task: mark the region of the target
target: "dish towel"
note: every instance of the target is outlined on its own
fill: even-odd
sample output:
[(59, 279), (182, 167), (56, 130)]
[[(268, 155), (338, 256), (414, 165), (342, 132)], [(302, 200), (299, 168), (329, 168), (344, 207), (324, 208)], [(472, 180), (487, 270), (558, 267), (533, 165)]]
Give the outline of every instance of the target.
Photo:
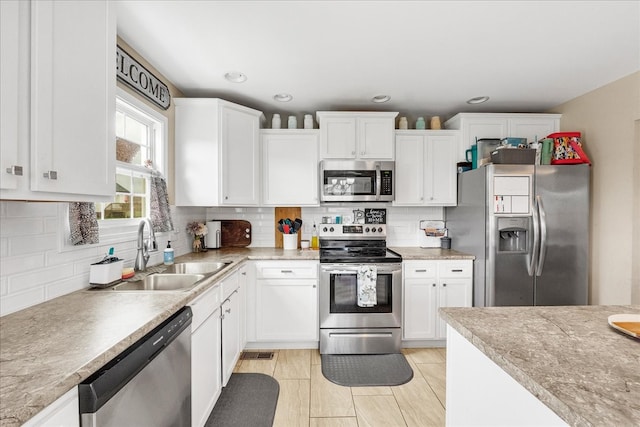
[(357, 278), (357, 305), (360, 307), (374, 307), (377, 303), (377, 266), (366, 266), (364, 265), (359, 267)]
[(90, 202), (71, 202), (69, 205), (69, 214), (70, 242), (74, 245), (81, 245), (99, 243), (99, 228), (96, 216), (95, 204)]
[(150, 219), (154, 232), (165, 232), (174, 230), (172, 220), (167, 189), (166, 182), (163, 176), (158, 171), (152, 170), (150, 180)]

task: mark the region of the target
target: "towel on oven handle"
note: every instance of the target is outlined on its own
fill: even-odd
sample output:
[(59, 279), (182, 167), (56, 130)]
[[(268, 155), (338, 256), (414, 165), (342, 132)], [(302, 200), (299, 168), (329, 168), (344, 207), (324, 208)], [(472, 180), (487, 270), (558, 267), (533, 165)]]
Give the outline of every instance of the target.
[(357, 305), (360, 307), (374, 307), (377, 303), (377, 266), (368, 266), (364, 265), (359, 268), (357, 276)]

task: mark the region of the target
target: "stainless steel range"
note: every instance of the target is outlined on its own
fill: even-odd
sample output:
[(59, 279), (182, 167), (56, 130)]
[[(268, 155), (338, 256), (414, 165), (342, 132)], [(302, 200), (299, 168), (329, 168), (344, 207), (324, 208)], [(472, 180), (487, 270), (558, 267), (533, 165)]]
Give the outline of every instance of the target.
[(376, 354), (399, 353), (401, 346), (402, 270), (401, 265), (402, 259), (400, 255), (386, 248), (386, 224), (368, 224), (322, 224), (320, 228), (320, 354)]

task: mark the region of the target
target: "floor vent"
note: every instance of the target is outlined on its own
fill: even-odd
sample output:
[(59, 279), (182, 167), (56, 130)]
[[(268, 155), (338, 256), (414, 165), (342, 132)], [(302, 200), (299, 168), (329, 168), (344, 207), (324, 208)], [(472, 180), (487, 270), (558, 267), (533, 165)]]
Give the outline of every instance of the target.
[(241, 353), (240, 359), (243, 360), (270, 360), (273, 358), (274, 352), (245, 352), (247, 351)]

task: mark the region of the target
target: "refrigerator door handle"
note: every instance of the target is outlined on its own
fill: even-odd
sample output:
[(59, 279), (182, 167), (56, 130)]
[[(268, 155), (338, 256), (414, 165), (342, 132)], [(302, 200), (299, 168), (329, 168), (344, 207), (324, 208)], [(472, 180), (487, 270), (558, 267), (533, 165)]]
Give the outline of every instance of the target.
[(536, 200), (539, 211), (540, 231), (540, 247), (537, 264), (536, 271), (536, 275), (541, 277), (543, 269), (546, 255), (547, 237), (547, 233), (546, 214), (541, 196), (536, 196)]
[(533, 243), (529, 253), (530, 257), (527, 264), (527, 269), (529, 276), (535, 276), (536, 272), (536, 263), (538, 254), (538, 250), (540, 237), (539, 216), (538, 211), (538, 204), (536, 199), (532, 207)]

